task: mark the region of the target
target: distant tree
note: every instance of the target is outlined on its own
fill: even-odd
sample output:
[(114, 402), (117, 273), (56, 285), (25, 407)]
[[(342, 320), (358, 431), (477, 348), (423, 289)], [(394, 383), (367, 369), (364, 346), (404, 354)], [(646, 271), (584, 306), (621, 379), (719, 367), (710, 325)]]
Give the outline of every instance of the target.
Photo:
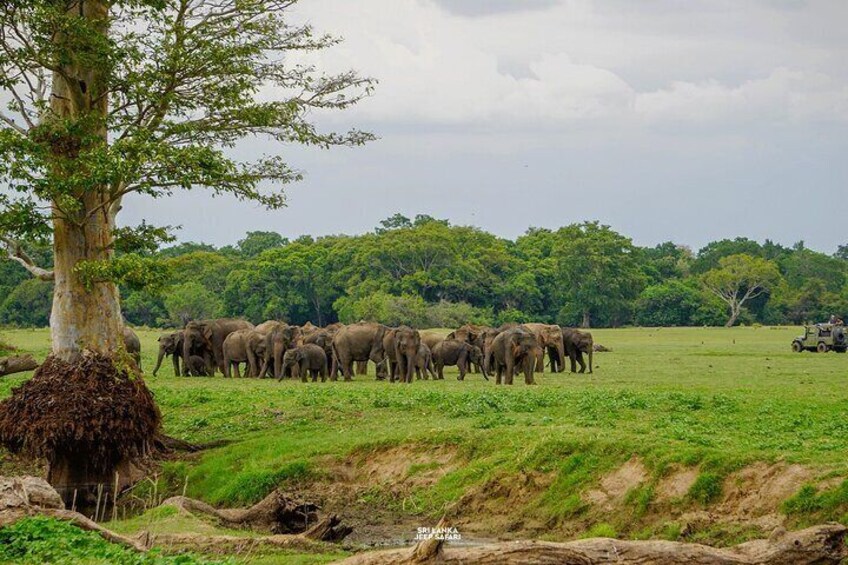
[(384, 233), (387, 231), (395, 229), (412, 227), (412, 221), (407, 217), (399, 213), (395, 213), (394, 215), (379, 222), (381, 227), (376, 228), (375, 232), (379, 234)]
[(122, 310), (125, 318), (130, 324), (142, 326), (155, 327), (161, 324), (168, 322), (168, 313), (165, 307), (163, 297), (145, 290), (135, 290), (125, 295), (127, 296), (122, 300)]
[(688, 275), (694, 258), (692, 252), (688, 247), (675, 244), (671, 242), (666, 242), (651, 248), (643, 248), (639, 250), (639, 260), (647, 277), (655, 284), (673, 278), (682, 278)]
[(701, 291), (689, 284), (676, 280), (670, 280), (663, 283), (647, 287), (642, 292), (637, 302), (635, 320), (638, 325), (645, 326), (688, 326), (693, 324), (693, 318), (702, 304)]
[(843, 244), (838, 246), (837, 250), (834, 254), (834, 257), (844, 261), (848, 261), (848, 244)]
[(347, 323), (354, 323), (360, 321), (372, 321), (392, 326), (407, 325), (418, 328), (425, 327), (427, 320), (427, 304), (420, 296), (414, 295), (397, 296), (380, 291), (358, 298), (344, 297), (337, 300), (337, 305), (340, 321)]
[(203, 252), (216, 252), (216, 248), (212, 245), (208, 244), (191, 242), (184, 242), (173, 246), (162, 248), (157, 255), (162, 258), (166, 258), (175, 257), (200, 251)]
[(693, 274), (702, 274), (718, 266), (721, 259), (728, 256), (740, 254), (745, 254), (754, 257), (763, 257), (763, 248), (758, 242), (742, 237), (738, 237), (734, 239), (727, 239), (711, 242), (699, 250), (691, 268)]
[(231, 271), (238, 267), (239, 263), (237, 258), (226, 256), (219, 252), (195, 251), (167, 259), (163, 262), (171, 274), (173, 284), (195, 282), (200, 284), (207, 289), (217, 294), (222, 293), (225, 289), (227, 277)]
[(558, 292), (566, 309), (579, 313), (581, 327), (590, 327), (594, 317), (605, 318), (613, 323), (624, 321), (620, 319), (643, 288), (645, 279), (636, 258), (635, 248), (630, 240), (596, 221), (564, 227), (556, 232), (557, 242), (552, 253), (557, 265), (557, 278)]
[(283, 236), (276, 232), (264, 231), (253, 231), (247, 233), (246, 237), (238, 242), (238, 247), (241, 253), (247, 257), (254, 257), (267, 250), (280, 247), (288, 242)]
[(26, 279), (16, 286), (0, 305), (0, 323), (18, 326), (33, 327), (44, 327), (48, 326), (52, 299), (53, 285), (49, 282), (36, 279)]
[(164, 305), (170, 317), (171, 322), (180, 327), (192, 320), (211, 318), (217, 317), (221, 313), (223, 304), (218, 295), (210, 291), (200, 284), (195, 282), (189, 282), (170, 288), (164, 300)]
[(739, 317), (745, 304), (750, 300), (756, 298), (778, 283), (781, 277), (776, 265), (772, 261), (744, 254), (726, 256), (719, 260), (719, 266), (705, 273), (701, 279), (705, 287), (728, 306), (730, 314), (724, 326), (729, 327), (734, 325)]

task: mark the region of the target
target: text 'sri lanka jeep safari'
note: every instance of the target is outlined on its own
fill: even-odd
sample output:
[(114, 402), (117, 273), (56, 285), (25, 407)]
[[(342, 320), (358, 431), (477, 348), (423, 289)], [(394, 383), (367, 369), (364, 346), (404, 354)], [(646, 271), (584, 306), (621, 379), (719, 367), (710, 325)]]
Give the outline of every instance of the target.
[(796, 352), (809, 351), (816, 351), (822, 353), (832, 350), (841, 353), (845, 353), (848, 348), (848, 328), (842, 325), (827, 324), (805, 325), (805, 334), (794, 339), (792, 343), (792, 350)]

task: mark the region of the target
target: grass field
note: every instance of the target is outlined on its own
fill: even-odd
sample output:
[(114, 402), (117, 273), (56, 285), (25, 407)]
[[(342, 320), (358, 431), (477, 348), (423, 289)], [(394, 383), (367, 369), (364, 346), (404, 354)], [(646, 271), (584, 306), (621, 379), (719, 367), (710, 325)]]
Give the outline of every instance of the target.
[[(157, 377), (146, 377), (162, 410), (167, 434), (197, 442), (226, 438), (234, 442), (186, 459), (163, 463), (157, 493), (182, 492), (220, 506), (245, 505), (259, 500), (277, 486), (311, 496), (356, 525), (351, 544), (391, 543), (414, 535), (414, 525), (432, 525), (446, 513), (473, 539), (531, 536), (560, 540), (585, 535), (682, 538), (726, 544), (763, 533), (764, 524), (747, 526), (731, 496), (761, 469), (764, 476), (754, 490), (780, 483), (778, 498), (751, 519), (786, 513), (788, 527), (830, 519), (846, 520), (848, 497), (846, 454), (848, 447), (848, 354), (793, 354), (788, 346), (799, 328), (595, 329), (595, 340), (614, 351), (595, 355), (595, 374), (539, 374), (537, 386), (498, 387), (474, 374), (459, 383), (450, 371), (445, 381), (424, 381), (403, 385), (375, 382), (372, 375), (347, 382), (309, 383), (174, 377), (168, 363)], [(49, 351), (47, 330), (4, 330), (0, 338), (41, 358)], [(154, 367), (158, 331), (140, 331), (145, 370)], [(695, 526), (687, 516), (704, 509), (727, 513), (729, 519)], [(155, 517), (142, 517), (112, 526), (127, 533), (154, 526)], [(161, 527), (177, 531), (201, 527), (170, 516)], [(0, 379), (1, 399), (29, 375)], [(297, 560), (327, 560), (331, 555), (297, 556)], [(675, 491), (670, 479), (692, 477)]]

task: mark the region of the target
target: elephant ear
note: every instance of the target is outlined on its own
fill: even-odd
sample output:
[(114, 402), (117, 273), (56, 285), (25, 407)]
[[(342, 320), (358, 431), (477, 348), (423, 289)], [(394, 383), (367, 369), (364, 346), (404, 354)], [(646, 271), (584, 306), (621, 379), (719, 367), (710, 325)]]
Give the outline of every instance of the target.
[(206, 325), (202, 327), (201, 332), (203, 336), (206, 340), (211, 342), (211, 341), (213, 334), (212, 328), (208, 325)]
[(452, 332), (450, 332), (445, 338), (445, 340), (451, 340), (456, 339), (456, 332), (454, 331)]

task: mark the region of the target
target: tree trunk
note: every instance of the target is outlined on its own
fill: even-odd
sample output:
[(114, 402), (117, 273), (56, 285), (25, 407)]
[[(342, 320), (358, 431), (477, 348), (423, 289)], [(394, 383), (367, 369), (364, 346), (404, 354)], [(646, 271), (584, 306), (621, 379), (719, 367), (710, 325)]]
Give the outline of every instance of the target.
[(584, 310), (582, 314), (582, 318), (581, 327), (584, 328), (590, 328), (591, 326), (591, 316), (589, 310)]
[(736, 322), (741, 312), (741, 307), (732, 303), (730, 306), (731, 310), (731, 315), (727, 322), (726, 321), (725, 327), (732, 327)]
[[(85, 348), (109, 355), (122, 346), (122, 319), (117, 286), (111, 282), (93, 282), (87, 287), (75, 269), (82, 261), (102, 261), (111, 259), (114, 217), (110, 204), (109, 186), (84, 188), (74, 195), (78, 208), (70, 211), (60, 202), (53, 202), (54, 226), (54, 296), (50, 321), (53, 354), (65, 360), (74, 361)], [(104, 71), (92, 65), (88, 66), (73, 55), (73, 48), (65, 44), (69, 40), (60, 33), (55, 39), (60, 49), (71, 51), (70, 62), (62, 64), (62, 72), (53, 72), (51, 110), (62, 135), (53, 140), (52, 150), (56, 160), (56, 175), (61, 176), (62, 170), (77, 157), (82, 146), (94, 143), (107, 144), (106, 116), (108, 109)], [(68, 13), (82, 17), (99, 32), (108, 34), (108, 2), (104, 0), (80, 0), (69, 5)], [(74, 123), (93, 124), (82, 129), (87, 131), (68, 133), (62, 124), (64, 120)]]
[(31, 355), (27, 354), (26, 355), (6, 357), (0, 358), (0, 376), (33, 370), (37, 368), (39, 364)]

